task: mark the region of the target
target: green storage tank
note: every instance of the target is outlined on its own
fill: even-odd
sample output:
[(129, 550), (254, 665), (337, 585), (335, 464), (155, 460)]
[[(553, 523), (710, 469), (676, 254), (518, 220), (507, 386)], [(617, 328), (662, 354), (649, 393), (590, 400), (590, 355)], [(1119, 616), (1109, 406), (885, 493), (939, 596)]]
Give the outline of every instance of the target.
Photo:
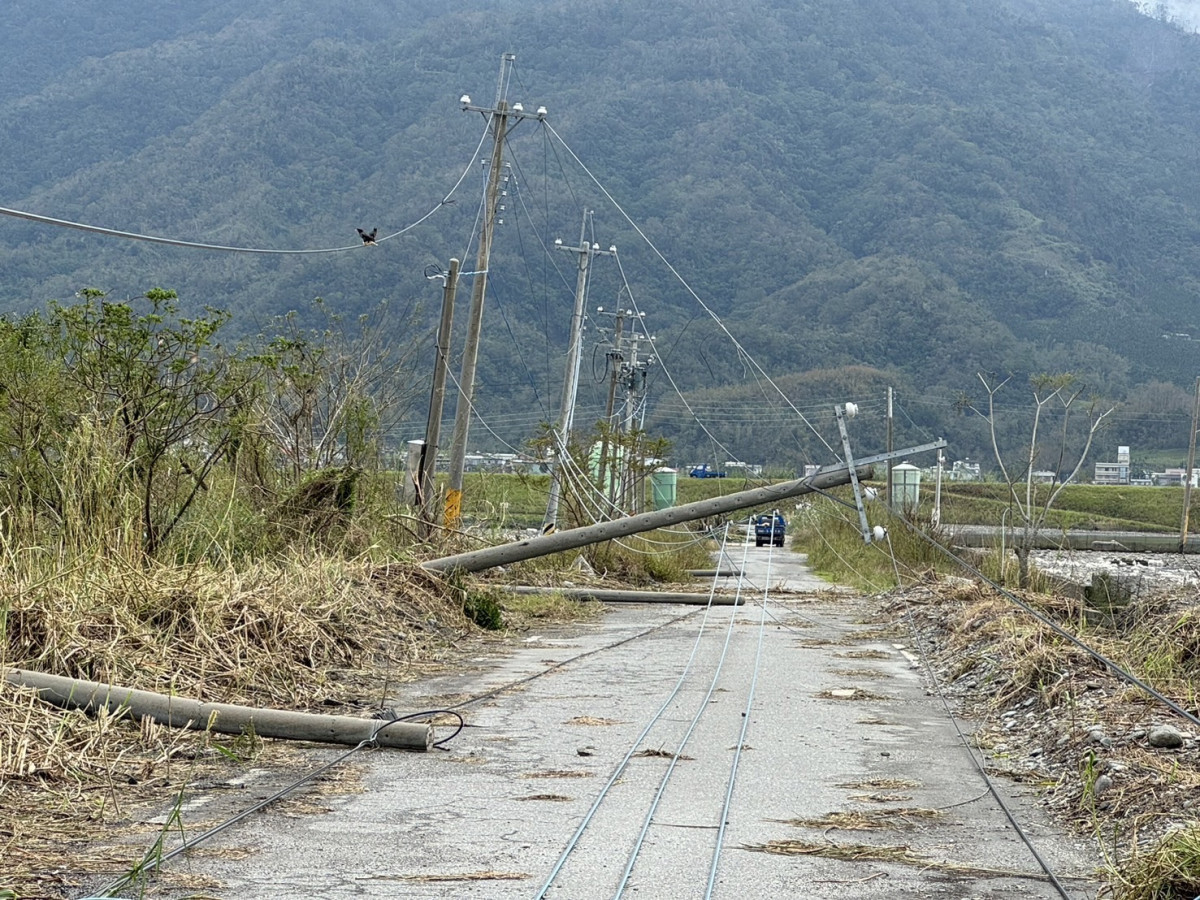
[(650, 479), (653, 509), (658, 510), (668, 509), (675, 506), (677, 497), (677, 469), (663, 467), (655, 470), (650, 474)]
[(919, 502), (919, 495), (921, 476), (921, 470), (908, 463), (903, 463), (892, 468), (892, 503), (894, 507), (907, 510), (915, 509)]

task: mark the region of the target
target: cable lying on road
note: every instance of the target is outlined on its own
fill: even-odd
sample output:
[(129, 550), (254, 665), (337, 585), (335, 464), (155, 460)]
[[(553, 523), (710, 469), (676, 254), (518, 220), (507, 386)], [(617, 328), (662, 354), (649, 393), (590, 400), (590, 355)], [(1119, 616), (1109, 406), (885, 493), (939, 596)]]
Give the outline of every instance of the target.
[[(1073, 900), (1049, 864), (1039, 851), (1000, 793), (984, 764), (977, 756), (971, 742), (961, 728), (929, 659), (914, 620), (909, 604), (905, 601), (905, 618), (914, 640), (927, 678), (932, 685), (963, 747), (990, 794), (998, 805), (1013, 829), (1029, 851), (1052, 885), (1063, 900)], [(899, 584), (899, 573), (892, 547), (890, 535), (887, 535), (887, 543)]]
[[(455, 714), (448, 710), (430, 710), (399, 717), (381, 723), (365, 720), (372, 728), (370, 735), (334, 759), (289, 784), (275, 793), (248, 808), (210, 828), (190, 840), (184, 839), (179, 845), (167, 852), (161, 854), (157, 844), (148, 851), (141, 862), (128, 873), (115, 880), (87, 899), (111, 898), (115, 892), (161, 869), (165, 863), (205, 842), (257, 812), (286, 797), (342, 763), (360, 750), (382, 746), (380, 736), (398, 727), (405, 727), (397, 724), (409, 719), (430, 717), (443, 713)], [(461, 716), (460, 727), (450, 737), (456, 736), (461, 729)], [(451, 738), (446, 738), (433, 745), (436, 746)]]

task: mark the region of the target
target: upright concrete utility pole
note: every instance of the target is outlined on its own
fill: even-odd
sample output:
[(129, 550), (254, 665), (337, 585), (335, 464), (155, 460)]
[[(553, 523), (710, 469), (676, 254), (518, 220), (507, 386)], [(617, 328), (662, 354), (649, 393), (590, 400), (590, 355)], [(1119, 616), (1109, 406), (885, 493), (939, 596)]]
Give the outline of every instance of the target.
[(1189, 518), (1192, 483), (1192, 473), (1195, 463), (1195, 459), (1197, 436), (1197, 430), (1200, 425), (1200, 378), (1197, 378), (1193, 408), (1187, 465), (1184, 477), (1184, 493), (1182, 515), (1180, 546), (1180, 552), (1185, 552), (1187, 544), (1189, 527)]
[(642, 340), (653, 340), (641, 332), (633, 331), (629, 338), (629, 363), (623, 368), (625, 391), (622, 421), (622, 433), (626, 440), (623, 464), (621, 468), (619, 497), (618, 503), (632, 514), (637, 513), (641, 504), (637, 501), (636, 491), (637, 479), (634, 469), (635, 461), (632, 457), (636, 448), (629, 438), (633, 433), (638, 404), (645, 385), (648, 361), (639, 361), (638, 348)]
[(468, 322), (468, 330), (464, 347), (449, 465), (448, 486), (445, 508), (445, 523), (448, 528), (457, 528), (460, 521), (466, 450), (473, 401), (479, 341), (492, 241), (498, 208), (504, 143), (511, 129), (509, 123), (513, 119), (513, 127), (525, 118), (545, 119), (546, 111), (542, 106), (533, 114), (525, 113), (519, 103), (509, 107), (506, 96), (511, 67), (516, 54), (506, 53), (502, 59), (495, 104), (492, 108), (472, 105), (470, 97), (464, 94), (460, 101), (462, 110), (480, 112), (489, 118), (493, 145), (485, 197), (483, 221), (478, 247)]
[[(606, 404), (605, 421), (606, 425), (602, 440), (598, 479), (598, 486), (609, 498), (613, 498), (613, 491), (606, 482), (609, 452), (615, 430), (613, 419), (616, 389), (621, 372), (621, 367), (624, 359), (622, 342), (624, 319), (628, 311), (618, 308), (615, 318), (613, 346), (606, 355), (610, 371), (610, 378)], [(604, 312), (602, 306), (597, 312)]]
[(441, 276), (443, 283), (443, 292), (441, 316), (436, 342), (436, 358), (431, 390), (431, 396), (421, 460), (417, 497), (424, 529), (428, 530), (435, 521), (435, 474), (446, 383), (448, 378), (450, 342), (456, 291), (460, 265), (459, 260), (452, 258), (449, 263), (449, 271)]
[(586, 236), (590, 212), (585, 210), (581, 227), (580, 244), (578, 248), (566, 247), (556, 241), (557, 248), (578, 253), (578, 272), (574, 306), (572, 315), (565, 377), (555, 438), (555, 458), (543, 531), (552, 530), (557, 527), (557, 520), (563, 484), (566, 474), (564, 462), (569, 451), (569, 437), (573, 422), (582, 354), (582, 342), (585, 300), (587, 291), (590, 259), (595, 255), (615, 255), (616, 247), (610, 247), (608, 251), (601, 251), (598, 244), (589, 243)]

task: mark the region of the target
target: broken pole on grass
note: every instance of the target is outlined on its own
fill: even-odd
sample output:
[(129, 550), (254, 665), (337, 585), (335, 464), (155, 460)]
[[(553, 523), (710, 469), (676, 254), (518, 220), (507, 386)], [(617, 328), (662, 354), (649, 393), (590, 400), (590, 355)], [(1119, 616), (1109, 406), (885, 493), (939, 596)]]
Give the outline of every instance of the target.
[[(780, 501), (846, 484), (851, 481), (851, 470), (845, 463), (825, 468), (801, 479), (729, 494), (724, 496), (535, 537), (513, 543), (462, 553), (425, 562), (421, 567), (434, 572), (476, 572), (660, 528), (761, 506), (770, 506)], [(942, 448), (946, 443), (941, 440), (859, 460), (854, 467), (854, 475), (860, 479), (871, 478), (873, 464)]]

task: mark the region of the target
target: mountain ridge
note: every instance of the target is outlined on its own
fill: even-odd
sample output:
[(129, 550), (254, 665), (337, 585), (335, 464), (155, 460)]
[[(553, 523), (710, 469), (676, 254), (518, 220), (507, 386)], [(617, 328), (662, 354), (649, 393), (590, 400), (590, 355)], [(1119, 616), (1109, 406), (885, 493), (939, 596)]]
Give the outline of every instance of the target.
[[(141, 0), (119, 0), (100, 16), (76, 0), (62, 8), (71, 24), (55, 42), (53, 15), (21, 2), (0, 13), (0, 49), (22, 64), (0, 78), (0, 150), (11, 162), (1, 204), (78, 221), (205, 242), (273, 247), (339, 246), (353, 242), (356, 226), (394, 231), (432, 210), (468, 166), (484, 122), (455, 108), (459, 93), (490, 104), (501, 52), (519, 54), (509, 99), (550, 108), (550, 122), (696, 291), (768, 368), (780, 375), (863, 364), (942, 396), (974, 389), (975, 371), (1077, 370), (1093, 388), (1118, 401), (1148, 382), (1189, 384), (1195, 361), (1161, 335), (1200, 332), (1193, 299), (1200, 284), (1200, 189), (1194, 182), (1200, 122), (1200, 49), (1196, 37), (1110, 0), (1013, 0), (997, 4), (912, 0), (847, 4), (660, 0), (651, 8), (614, 0), (582, 7), (536, 0), (371, 7), (345, 22), (333, 3), (281, 3), (268, 10), (206, 0), (175, 17)], [(481, 410), (556, 398), (572, 278), (542, 255), (538, 245), (577, 234), (580, 205), (596, 208), (597, 241), (620, 245), (632, 288), (665, 346), (683, 342), (669, 363), (684, 390), (760, 389), (730, 344), (720, 350), (701, 310), (551, 138), (523, 125), (508, 148), (518, 186), (496, 245), (491, 290), (510, 318), (502, 323), (491, 305), (481, 365)], [(469, 239), (483, 173), (471, 169), (458, 200), (419, 229), (364, 253), (315, 261), (189, 255), (6, 220), (0, 223), (0, 259), (10, 311), (28, 309), (92, 283), (129, 296), (160, 282), (179, 291), (185, 302), (235, 308), (246, 332), (318, 295), (350, 313), (390, 296), (436, 304), (422, 270), (453, 255), (474, 258)], [(930, 408), (921, 425), (961, 437), (963, 456), (979, 452), (979, 442), (946, 405)], [(821, 450), (772, 439), (762, 453), (795, 460)], [(622, 284), (598, 267), (595, 293), (610, 303)], [(704, 441), (677, 428), (671, 437), (694, 454)], [(1180, 424), (1171, 420), (1154, 439), (1169, 442)]]

